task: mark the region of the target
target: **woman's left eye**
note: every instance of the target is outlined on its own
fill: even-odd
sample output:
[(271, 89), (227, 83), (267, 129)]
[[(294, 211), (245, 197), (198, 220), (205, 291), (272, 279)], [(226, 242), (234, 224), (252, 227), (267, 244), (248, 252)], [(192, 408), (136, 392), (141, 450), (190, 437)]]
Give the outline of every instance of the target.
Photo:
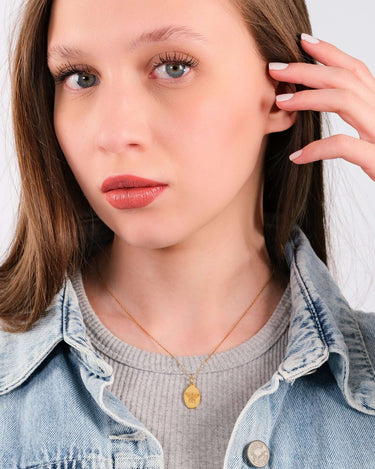
[[(166, 78), (178, 79), (185, 75), (186, 75), (186, 68), (190, 69), (198, 66), (199, 62), (192, 57), (186, 56), (180, 54), (174, 53), (172, 57), (168, 53), (163, 56), (159, 55), (157, 62), (154, 62), (152, 66), (153, 70), (156, 70), (160, 68), (164, 70), (166, 74)], [(163, 76), (160, 77), (163, 78)]]
[[(163, 68), (163, 66), (166, 73), (167, 73), (169, 78), (179, 78), (184, 75), (184, 72), (186, 72), (186, 67), (188, 67), (184, 64), (179, 64), (175, 63), (177, 64), (165, 64), (161, 66)], [(160, 66), (156, 68), (157, 70)]]

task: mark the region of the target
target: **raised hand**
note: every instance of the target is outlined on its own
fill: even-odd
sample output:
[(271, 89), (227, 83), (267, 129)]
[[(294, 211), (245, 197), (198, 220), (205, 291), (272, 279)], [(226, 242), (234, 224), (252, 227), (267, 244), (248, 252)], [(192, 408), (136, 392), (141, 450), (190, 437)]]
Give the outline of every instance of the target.
[(309, 163), (318, 160), (341, 158), (358, 165), (375, 181), (375, 78), (364, 63), (340, 50), (331, 44), (317, 39), (306, 34), (301, 35), (301, 45), (306, 52), (323, 65), (303, 63), (292, 63), (288, 64), (274, 63), (269, 63), (269, 74), (278, 81), (304, 85), (313, 89), (300, 91), (293, 94), (285, 94), (277, 96), (276, 102), (279, 108), (290, 111), (311, 110), (336, 113), (358, 131), (359, 138), (343, 135), (335, 135), (311, 143), (289, 157), (296, 164)]

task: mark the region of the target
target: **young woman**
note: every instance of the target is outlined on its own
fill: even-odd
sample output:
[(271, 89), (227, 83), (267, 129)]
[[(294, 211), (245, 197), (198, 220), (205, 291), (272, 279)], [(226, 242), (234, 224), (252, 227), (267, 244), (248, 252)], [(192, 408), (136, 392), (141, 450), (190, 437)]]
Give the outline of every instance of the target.
[[(375, 315), (352, 310), (327, 271), (322, 165), (324, 159), (342, 157), (359, 165), (375, 180), (375, 79), (364, 64), (312, 35), (304, 0), (166, 0), (162, 2), (117, 0), (27, 0), (13, 63), (13, 118), (22, 184), (22, 193), (17, 232), (11, 250), (0, 271), (0, 317), (2, 321), (0, 375), (0, 466), (8, 469), (113, 468), (242, 468), (251, 467), (325, 469), (369, 468), (374, 466), (375, 384)], [(320, 111), (335, 111), (359, 131), (359, 139), (337, 135), (321, 140)]]

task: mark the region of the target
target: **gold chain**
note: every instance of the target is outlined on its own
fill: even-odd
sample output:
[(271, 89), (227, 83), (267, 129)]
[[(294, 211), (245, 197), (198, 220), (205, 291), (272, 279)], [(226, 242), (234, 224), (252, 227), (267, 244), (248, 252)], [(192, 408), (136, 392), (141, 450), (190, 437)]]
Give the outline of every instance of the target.
[(174, 358), (185, 374), (190, 380), (190, 386), (185, 390), (184, 397), (185, 404), (190, 408), (194, 408), (198, 406), (200, 402), (200, 391), (195, 387), (194, 382), (200, 372), (211, 357), (230, 334), (251, 308), (261, 294), (270, 282), (274, 274), (274, 270), (273, 270), (269, 279), (249, 305), (244, 312), (221, 341), (208, 356), (194, 376), (189, 375), (183, 366), (175, 356), (170, 352), (156, 339), (142, 327), (134, 317), (130, 314), (119, 300), (111, 291), (107, 286), (100, 274), (98, 269), (96, 269), (100, 281), (105, 289), (121, 308), (130, 318), (133, 321), (154, 341), (162, 348), (173, 358)]

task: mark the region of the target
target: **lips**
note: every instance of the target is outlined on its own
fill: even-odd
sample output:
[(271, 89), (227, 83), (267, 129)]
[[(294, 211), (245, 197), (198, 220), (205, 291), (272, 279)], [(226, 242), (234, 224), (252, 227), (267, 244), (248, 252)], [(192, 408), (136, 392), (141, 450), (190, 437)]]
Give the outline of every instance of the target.
[(106, 199), (112, 207), (122, 210), (127, 209), (137, 209), (142, 208), (152, 203), (157, 197), (163, 193), (167, 186), (167, 184), (152, 180), (130, 175), (120, 175), (118, 176), (112, 176), (106, 179), (103, 183), (101, 189), (104, 194)]
[(164, 183), (148, 179), (142, 178), (132, 175), (119, 175), (109, 177), (102, 183), (101, 189), (103, 193), (113, 190), (134, 188), (143, 187), (165, 186), (167, 185)]

